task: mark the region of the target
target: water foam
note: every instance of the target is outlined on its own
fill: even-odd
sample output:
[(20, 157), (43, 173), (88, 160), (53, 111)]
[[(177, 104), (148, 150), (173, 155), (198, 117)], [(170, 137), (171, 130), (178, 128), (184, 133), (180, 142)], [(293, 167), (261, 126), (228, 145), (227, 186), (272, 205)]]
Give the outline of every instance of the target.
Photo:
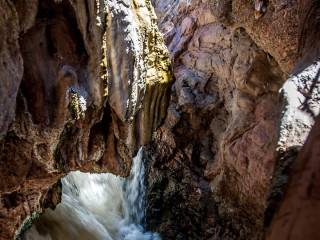
[(31, 229), (24, 233), (23, 240), (124, 240), (161, 240), (158, 234), (145, 231), (142, 225), (145, 217), (144, 202), (145, 193), (143, 156), (145, 151), (142, 147), (133, 161), (132, 169), (128, 178), (123, 178), (110, 174), (95, 174), (76, 172), (72, 172), (62, 180), (63, 189), (61, 202), (54, 211), (48, 209), (40, 218), (36, 220)]

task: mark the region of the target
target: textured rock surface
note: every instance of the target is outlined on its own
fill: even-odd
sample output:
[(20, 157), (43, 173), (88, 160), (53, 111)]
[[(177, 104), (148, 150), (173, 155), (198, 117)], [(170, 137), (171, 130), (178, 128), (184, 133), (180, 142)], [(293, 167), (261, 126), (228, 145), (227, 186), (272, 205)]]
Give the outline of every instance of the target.
[[(136, 1), (133, 5), (128, 1), (110, 1), (109, 5), (111, 17), (109, 17), (108, 26), (106, 33), (106, 42), (109, 76), (112, 81), (109, 81), (108, 93), (109, 97), (108, 102), (124, 125), (125, 130), (121, 133), (127, 135), (124, 140), (129, 141), (124, 144), (131, 146), (133, 150), (138, 145), (145, 144), (151, 141), (152, 132), (162, 121), (165, 116), (168, 99), (169, 89), (173, 80), (171, 65), (168, 52), (159, 33), (156, 25), (154, 12), (150, 2)], [(136, 114), (138, 121), (134, 122)], [(143, 105), (143, 110), (138, 113)]]
[(319, 162), (320, 156), (320, 119), (318, 116), (318, 120), (312, 130), (306, 142), (298, 156), (290, 175), (290, 181), (287, 188), (286, 193), (277, 212), (274, 215), (270, 226), (265, 239), (314, 239), (319, 239), (320, 235), (319, 230), (318, 231), (320, 225), (319, 220), (320, 207), (319, 198), (319, 186), (320, 166)]
[(153, 169), (150, 173), (148, 216), (152, 220), (149, 228), (159, 231), (165, 239), (216, 239), (220, 237), (228, 239), (258, 239), (263, 225), (264, 205), (273, 171), (275, 155), (275, 139), (278, 134), (275, 130), (278, 117), (278, 91), (296, 63), (298, 38), (297, 5), (295, 1), (198, 1), (154, 1), (159, 26), (169, 50), (174, 69), (176, 81), (172, 90), (170, 105), (164, 125), (154, 134), (155, 144), (150, 147), (156, 160), (152, 163)]
[[(158, 231), (164, 239), (258, 239), (263, 233), (263, 222), (267, 226), (271, 223), (268, 235), (272, 237), (287, 229), (278, 227), (284, 222), (289, 224), (294, 215), (282, 219), (287, 207), (299, 205), (293, 193), (306, 190), (294, 188), (301, 174), (307, 178), (306, 183), (313, 183), (308, 177), (316, 176), (317, 164), (310, 160), (318, 156), (306, 146), (300, 158), (314, 166), (315, 172), (300, 172), (298, 164), (289, 187), (289, 194), (271, 222), (283, 193), (283, 186), (287, 183), (291, 165), (305, 140), (319, 110), (319, 48), (313, 39), (319, 39), (319, 10), (317, 1), (233, 0), (205, 1), (191, 0), (157, 0), (153, 2), (155, 13), (149, 1), (137, 0), (130, 1), (40, 0), (0, 0), (0, 59), (0, 147), (0, 195), (0, 239), (11, 239), (30, 216), (46, 207), (54, 207), (59, 201), (60, 186), (56, 182), (70, 171), (111, 172), (125, 177), (129, 172), (132, 158), (139, 146), (151, 143), (148, 148), (154, 159), (147, 162), (148, 194), (147, 215), (150, 229)], [(275, 163), (275, 168), (264, 220), (264, 205)], [(309, 185), (310, 197), (317, 196), (311, 190), (318, 185)], [(316, 136), (312, 135), (309, 144), (317, 144)], [(163, 34), (164, 41), (158, 31), (157, 24)], [(310, 226), (314, 226), (314, 218), (310, 218)], [(176, 80), (169, 92), (174, 76)]]
[(1, 30), (0, 45), (0, 82), (1, 86), (0, 91), (0, 107), (1, 111), (0, 120), (0, 140), (6, 132), (8, 127), (12, 121), (14, 117), (14, 112), (15, 108), (16, 98), (22, 75), (23, 71), (23, 62), (19, 48), (18, 40), (19, 28), (18, 17), (16, 12), (12, 3), (2, 0), (1, 3), (0, 32)]
[(281, 201), (287, 183), (289, 179), (290, 171), (292, 164), (295, 160), (309, 133), (309, 132), (314, 124), (314, 118), (319, 114), (320, 106), (319, 96), (320, 90), (320, 63), (315, 61), (303, 70), (292, 74), (287, 80), (280, 91), (279, 106), (279, 123), (276, 124), (277, 140), (277, 144), (276, 148), (277, 152), (275, 159), (275, 170), (268, 195), (265, 214), (265, 225), (268, 226), (272, 218), (272, 216), (278, 205)]
[[(319, 27), (320, 5), (319, 1), (298, 1), (299, 11), (299, 58), (292, 75), (286, 82), (282, 88), (282, 115), (280, 119), (280, 125), (278, 141), (277, 145), (280, 153), (276, 158), (276, 166), (267, 201), (267, 206), (265, 214), (265, 226), (268, 227), (267, 235), (267, 239), (300, 239), (304, 238), (313, 239), (318, 239), (320, 235), (317, 231), (313, 231), (319, 227), (319, 220), (316, 216), (319, 210), (317, 199), (317, 193), (315, 192), (317, 181), (319, 165), (318, 161), (319, 157), (318, 151), (319, 133), (319, 120), (313, 128), (308, 139), (299, 155), (298, 151), (304, 143), (308, 133), (315, 121), (315, 117), (319, 115), (320, 107), (319, 95), (320, 91), (320, 43), (314, 39), (319, 39), (320, 35)], [(298, 155), (297, 162), (292, 164), (297, 156)], [(293, 167), (290, 174), (289, 170)]]
[(1, 197), (0, 220), (0, 239), (11, 239), (17, 233), (24, 221), (36, 212), (41, 212), (44, 206), (51, 207), (59, 202), (57, 191), (52, 190), (53, 185), (70, 171), (75, 170), (95, 172), (109, 172), (124, 176), (128, 175), (131, 165), (131, 160), (140, 146), (151, 140), (152, 129), (161, 123), (165, 115), (168, 103), (168, 91), (173, 80), (169, 56), (158, 30), (150, 3), (142, 1), (132, 3), (120, 1), (55, 1), (51, 0), (35, 1), (14, 0), (16, 1), (2, 1), (0, 9), (1, 13), (0, 25), (2, 32), (1, 36), (0, 99), (1, 103), (0, 132), (1, 141), (0, 164), (1, 175), (0, 188)]

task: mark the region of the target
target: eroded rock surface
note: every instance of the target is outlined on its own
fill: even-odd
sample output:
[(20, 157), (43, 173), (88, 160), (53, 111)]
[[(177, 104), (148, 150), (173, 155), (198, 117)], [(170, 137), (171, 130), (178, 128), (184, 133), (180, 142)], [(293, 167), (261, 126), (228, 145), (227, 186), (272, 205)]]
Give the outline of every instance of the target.
[[(319, 136), (319, 118), (313, 127), (317, 115), (319, 117), (320, 105), (319, 97), (320, 89), (320, 42), (314, 39), (319, 39), (320, 33), (319, 28), (320, 2), (311, 0), (309, 1), (298, 1), (299, 11), (299, 58), (292, 75), (288, 78), (281, 91), (281, 103), (282, 114), (280, 118), (280, 124), (279, 135), (277, 145), (279, 152), (275, 160), (276, 166), (266, 205), (265, 220), (265, 224), (267, 231), (266, 239), (282, 239), (286, 238), (295, 239), (318, 239), (320, 236), (318, 231), (314, 231), (319, 225), (318, 217), (315, 217), (319, 211), (319, 204), (317, 200), (317, 193), (313, 190), (316, 188), (317, 182), (319, 165), (318, 161), (319, 157), (318, 148)], [(312, 130), (305, 144), (304, 142), (308, 135), (308, 132), (312, 127)], [(298, 152), (304, 143), (304, 145), (300, 153)], [(296, 163), (292, 163), (297, 159)]]
[[(159, 231), (165, 239), (214, 239), (218, 238), (239, 239), (257, 239), (262, 232), (265, 201), (273, 172), (276, 149), (275, 139), (279, 134), (277, 128), (279, 116), (278, 91), (293, 69), (297, 59), (298, 34), (297, 1), (198, 1), (154, 1), (159, 26), (169, 50), (174, 69), (176, 81), (172, 89), (171, 99), (165, 123), (154, 134), (155, 144), (149, 149), (154, 152), (155, 162), (150, 163), (153, 167), (149, 177), (151, 183), (148, 201), (149, 219), (154, 220), (150, 225), (151, 229)], [(300, 130), (308, 133), (309, 129), (303, 126)]]
[(132, 158), (141, 145), (150, 142), (153, 129), (163, 121), (168, 103), (168, 94), (173, 78), (168, 52), (158, 31), (153, 10), (149, 2), (97, 1), (55, 1), (51, 0), (35, 1), (14, 0), (1, 2), (1, 13), (0, 26), (2, 30), (1, 37), (1, 108), (0, 129), (1, 145), (0, 160), (1, 177), (0, 188), (1, 197), (0, 222), (0, 239), (12, 239), (27, 219), (36, 212), (41, 212), (44, 207), (52, 207), (58, 203), (59, 188), (51, 188), (55, 183), (69, 172), (75, 170), (94, 172), (109, 172), (126, 177), (130, 172)]
[(320, 154), (319, 150), (320, 142), (320, 119), (318, 116), (318, 120), (312, 130), (306, 142), (298, 156), (291, 172), (290, 179), (285, 195), (277, 212), (273, 215), (273, 219), (266, 235), (266, 239), (315, 239), (319, 239), (320, 234), (318, 230), (320, 225), (319, 220), (319, 212), (320, 208), (319, 201), (319, 176), (320, 169), (319, 164)]
[(6, 132), (14, 117), (14, 111), (18, 90), (23, 72), (23, 62), (19, 48), (18, 40), (19, 32), (19, 26), (18, 17), (16, 12), (12, 3), (4, 0), (1, 3), (1, 17), (0, 21), (1, 23), (0, 27), (1, 31), (0, 46), (0, 58), (1, 62), (0, 69), (0, 81), (1, 86), (0, 91), (0, 106), (1, 110), (0, 121), (0, 139), (2, 139)]
[[(54, 207), (59, 201), (60, 185), (55, 183), (70, 171), (109, 172), (123, 176), (128, 176), (132, 158), (140, 146), (151, 143), (148, 148), (153, 157), (147, 163), (148, 199), (147, 212), (149, 228), (160, 233), (164, 239), (257, 239), (263, 235), (263, 225), (270, 225), (269, 236), (280, 232), (281, 216), (289, 206), (295, 206), (296, 201), (289, 197), (297, 191), (291, 186), (298, 182), (299, 170), (295, 170), (288, 197), (277, 211), (291, 167), (319, 111), (319, 48), (315, 46), (313, 39), (319, 39), (317, 0), (304, 1), (224, 0), (214, 1), (182, 0), (157, 0), (153, 2), (155, 13), (149, 1), (28, 0), (0, 0), (0, 54), (0, 110), (0, 169), (2, 174), (0, 184), (0, 239), (11, 239), (18, 233), (26, 219), (47, 207)], [(273, 178), (264, 218), (264, 207), (272, 174)], [(315, 159), (310, 155), (303, 150), (301, 159)], [(307, 178), (314, 176), (313, 172), (307, 172)], [(164, 41), (158, 30), (157, 23), (163, 35)]]

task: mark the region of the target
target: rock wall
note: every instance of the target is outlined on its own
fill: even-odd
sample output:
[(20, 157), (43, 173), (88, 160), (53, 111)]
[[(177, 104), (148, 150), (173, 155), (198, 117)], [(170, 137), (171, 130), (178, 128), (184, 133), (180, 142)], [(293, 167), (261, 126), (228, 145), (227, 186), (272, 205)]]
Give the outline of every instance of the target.
[[(293, 187), (300, 175), (300, 170), (294, 170), (288, 193), (278, 210), (278, 206), (289, 178), (290, 169), (314, 122), (314, 118), (319, 112), (319, 48), (313, 41), (318, 38), (319, 12), (316, 0), (305, 1), (221, 0), (217, 1), (181, 0), (156, 0), (152, 2), (139, 0), (106, 1), (64, 0), (0, 0), (0, 59), (0, 109), (0, 169), (2, 174), (0, 184), (0, 239), (11, 239), (34, 217), (46, 207), (53, 207), (58, 204), (61, 190), (58, 179), (75, 170), (91, 172), (109, 172), (123, 176), (128, 176), (132, 158), (140, 146), (149, 144), (150, 159), (147, 163), (148, 199), (147, 209), (148, 227), (160, 233), (164, 239), (259, 239), (264, 233), (263, 227), (268, 227), (267, 237), (276, 236), (281, 229), (281, 215), (297, 202), (289, 197), (298, 191)], [(301, 154), (300, 161), (316, 158), (306, 145)], [(263, 208), (268, 194), (267, 209)], [(305, 166), (300, 162), (297, 168)], [(309, 140), (309, 145), (317, 140)]]
[[(283, 191), (284, 184), (288, 178), (288, 169), (290, 165), (287, 160), (293, 161), (311, 128), (314, 122), (313, 117), (301, 108), (301, 101), (308, 101), (312, 114), (316, 115), (319, 108), (318, 87), (313, 85), (311, 80), (317, 73), (315, 65), (301, 73), (301, 64), (296, 66), (298, 46), (303, 47), (302, 35), (298, 38), (299, 31), (298, 6), (296, 1), (169, 1), (156, 0), (153, 2), (158, 18), (158, 24), (169, 50), (174, 70), (176, 81), (172, 89), (170, 104), (165, 122), (154, 134), (155, 143), (149, 148), (156, 160), (149, 163), (148, 217), (150, 221), (150, 229), (159, 231), (165, 239), (256, 239), (263, 236), (263, 227), (270, 219), (277, 203), (281, 198), (278, 193)], [(275, 159), (277, 159), (273, 183), (277, 190), (269, 192), (268, 208), (264, 216), (264, 206), (274, 168)], [(313, 96), (304, 98), (302, 91)], [(294, 95), (292, 85), (293, 81), (296, 90)]]
[(18, 234), (21, 226), (29, 222), (29, 218), (46, 207), (54, 207), (59, 201), (59, 185), (53, 185), (69, 172), (75, 170), (94, 172), (109, 172), (126, 177), (130, 172), (132, 158), (141, 145), (150, 142), (152, 130), (163, 121), (168, 104), (168, 93), (173, 79), (169, 55), (158, 30), (150, 2), (138, 1), (73, 1), (35, 0), (31, 1), (19, 0), (2, 0), (0, 7), (1, 14), (0, 25), (1, 30), (0, 102), (1, 106), (0, 129), (0, 169), (2, 174), (0, 184), (1, 203), (0, 214), (0, 239), (11, 239)]
[[(282, 89), (282, 94), (285, 104), (280, 122), (279, 140), (278, 145), (282, 153), (277, 156), (276, 161), (277, 165), (269, 193), (265, 217), (265, 225), (267, 229), (266, 239), (283, 239), (287, 238), (294, 239), (319, 239), (320, 235), (315, 229), (319, 229), (319, 222), (318, 215), (319, 209), (318, 192), (316, 191), (319, 174), (319, 135), (320, 131), (319, 126), (319, 114), (320, 108), (319, 104), (320, 82), (320, 42), (314, 39), (319, 39), (320, 34), (319, 27), (320, 5), (319, 1), (298, 1), (299, 11), (299, 58), (292, 75), (286, 82)], [(315, 121), (315, 125), (312, 129), (304, 145), (304, 141)], [(296, 150), (302, 147), (301, 153)], [(296, 159), (295, 163), (291, 163)]]
[(289, 238), (292, 239), (319, 239), (320, 234), (318, 230), (320, 225), (319, 222), (319, 212), (320, 208), (319, 201), (318, 181), (319, 177), (319, 162), (320, 154), (319, 150), (320, 128), (319, 116), (318, 119), (301, 151), (298, 156), (290, 174), (290, 180), (286, 189), (286, 192), (275, 213), (270, 224), (266, 235), (266, 239), (272, 239), (272, 240)]

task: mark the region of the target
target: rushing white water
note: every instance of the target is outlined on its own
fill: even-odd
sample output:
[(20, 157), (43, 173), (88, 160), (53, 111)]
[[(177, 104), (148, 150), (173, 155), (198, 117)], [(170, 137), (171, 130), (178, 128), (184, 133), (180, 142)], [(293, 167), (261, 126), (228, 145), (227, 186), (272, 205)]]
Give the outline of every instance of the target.
[(34, 223), (30, 230), (24, 233), (23, 239), (28, 240), (157, 240), (161, 238), (155, 233), (145, 232), (142, 226), (145, 214), (144, 205), (145, 188), (144, 181), (143, 148), (141, 148), (136, 156), (133, 160), (133, 164), (129, 178), (123, 178), (115, 176), (111, 174), (93, 174), (77, 172), (72, 172), (62, 180), (63, 189), (61, 202), (54, 211), (48, 210)]

